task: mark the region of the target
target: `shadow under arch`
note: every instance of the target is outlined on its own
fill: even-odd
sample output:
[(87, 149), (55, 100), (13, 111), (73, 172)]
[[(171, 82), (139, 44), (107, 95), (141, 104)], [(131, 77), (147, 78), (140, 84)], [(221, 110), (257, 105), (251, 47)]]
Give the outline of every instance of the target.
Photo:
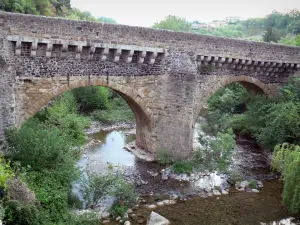
[(133, 112), (135, 117), (136, 123), (136, 145), (141, 148), (147, 151), (151, 151), (147, 138), (151, 132), (150, 114), (142, 99), (136, 92), (133, 88), (130, 88), (111, 80), (108, 81), (106, 77), (102, 76), (92, 77), (81, 77), (77, 79), (70, 81), (69, 84), (61, 84), (55, 87), (55, 81), (51, 82), (51, 78), (45, 78), (37, 79), (44, 83), (46, 79), (49, 83), (53, 83), (54, 88), (45, 93), (40, 93), (39, 100), (30, 105), (26, 111), (26, 115), (22, 119), (22, 121), (25, 121), (43, 108), (53, 99), (57, 96), (67, 91), (77, 88), (91, 86), (100, 86), (109, 88), (113, 90), (121, 96), (127, 103)]

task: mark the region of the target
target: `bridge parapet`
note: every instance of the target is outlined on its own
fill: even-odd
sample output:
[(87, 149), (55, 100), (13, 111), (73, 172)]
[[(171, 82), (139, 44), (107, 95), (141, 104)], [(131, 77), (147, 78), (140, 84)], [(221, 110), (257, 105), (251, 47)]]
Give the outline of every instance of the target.
[(246, 71), (250, 73), (254, 73), (254, 75), (277, 76), (283, 74), (292, 74), (297, 71), (300, 67), (300, 63), (295, 61), (296, 62), (277, 60), (278, 61), (262, 60), (257, 60), (238, 58), (225, 57), (215, 56), (201, 55), (197, 55), (197, 65), (200, 71), (207, 70), (210, 66), (212, 70), (214, 68), (218, 68), (227, 67), (228, 69)]
[(167, 50), (162, 48), (155, 48), (132, 45), (125, 45), (101, 43), (92, 43), (85, 41), (78, 41), (58, 39), (50, 39), (22, 36), (16, 36), (8, 35), (7, 40), (13, 43), (15, 54), (18, 56), (25, 55), (23, 56), (54, 58), (52, 57), (61, 58), (70, 58), (88, 60), (95, 60), (104, 61), (109, 59), (113, 62), (119, 62), (121, 58), (124, 63), (131, 63), (133, 60), (140, 64), (146, 63), (151, 65), (155, 63), (157, 56), (161, 58), (167, 54)]

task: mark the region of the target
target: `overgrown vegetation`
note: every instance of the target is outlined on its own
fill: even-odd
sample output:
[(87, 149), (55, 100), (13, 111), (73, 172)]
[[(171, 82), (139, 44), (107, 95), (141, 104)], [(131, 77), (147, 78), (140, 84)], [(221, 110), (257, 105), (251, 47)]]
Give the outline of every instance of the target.
[[(111, 118), (110, 122), (125, 120), (130, 117), (123, 112), (130, 110), (120, 96), (109, 90), (101, 87), (90, 87), (68, 91), (55, 99), (44, 109), (31, 118), (18, 129), (12, 129), (6, 132), (7, 147), (4, 149), (6, 161), (0, 157), (0, 199), (4, 201), (0, 203), (1, 216), (6, 224), (22, 225), (49, 224), (99, 224), (99, 220), (92, 214), (85, 214), (81, 216), (72, 214), (70, 210), (73, 205), (69, 205), (71, 197), (70, 192), (71, 183), (79, 177), (79, 171), (74, 165), (80, 154), (77, 147), (85, 143), (87, 139), (84, 129), (90, 126), (94, 110), (101, 112), (114, 112), (115, 117)], [(117, 197), (114, 205), (127, 208), (132, 204), (135, 192), (127, 183), (119, 178), (110, 176), (106, 179), (102, 177), (93, 177), (86, 191), (88, 202), (88, 207), (94, 208), (111, 189)], [(35, 202), (24, 203), (19, 199), (11, 199), (9, 192), (9, 181), (12, 177), (23, 181), (35, 194), (36, 198)]]
[(19, 13), (39, 15), (64, 17), (76, 20), (86, 20), (95, 22), (116, 23), (115, 19), (105, 17), (101, 17), (97, 18), (89, 12), (80, 10), (71, 6), (71, 0), (0, 0), (0, 10), (11, 12), (15, 12)]
[[(228, 86), (215, 92), (208, 102), (208, 106), (204, 115), (206, 124), (201, 127), (206, 133), (217, 136), (231, 128), (235, 133), (251, 135), (258, 143), (272, 151), (274, 150), (272, 163), (273, 169), (281, 173), (284, 181), (283, 202), (288, 207), (292, 213), (300, 213), (300, 185), (297, 178), (300, 172), (299, 168), (300, 150), (300, 90), (300, 78), (295, 77), (282, 87), (274, 97), (270, 98), (260, 95), (254, 95), (247, 91), (242, 85), (235, 83)], [(218, 138), (225, 141), (223, 146), (222, 142), (215, 142), (215, 139), (207, 139), (200, 133), (199, 141), (202, 146), (207, 146), (195, 154), (195, 159), (199, 165), (207, 164), (204, 166), (214, 170), (219, 166), (223, 170), (228, 166), (229, 160), (225, 160), (219, 157), (220, 153), (214, 151), (214, 145), (218, 149), (228, 149), (228, 151), (220, 152), (226, 156), (231, 157), (232, 138), (233, 132), (231, 131)], [(213, 151), (207, 151), (210, 147)], [(222, 162), (216, 164), (210, 162)], [(205, 154), (205, 159), (201, 156)]]

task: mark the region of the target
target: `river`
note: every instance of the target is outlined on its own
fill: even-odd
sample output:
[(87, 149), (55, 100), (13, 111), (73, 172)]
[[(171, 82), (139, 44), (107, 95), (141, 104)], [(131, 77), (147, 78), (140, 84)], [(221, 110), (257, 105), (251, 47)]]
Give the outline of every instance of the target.
[[(140, 193), (141, 199), (139, 206), (133, 208), (134, 212), (137, 216), (131, 219), (131, 224), (146, 224), (145, 221), (152, 210), (146, 206), (164, 199), (176, 199), (176, 204), (156, 208), (155, 211), (167, 218), (171, 221), (171, 224), (186, 225), (207, 225), (230, 224), (251, 225), (260, 224), (260, 222), (268, 223), (272, 221), (276, 221), (290, 216), (286, 208), (282, 206), (281, 201), (282, 183), (277, 179), (276, 175), (271, 174), (269, 166), (270, 155), (258, 146), (249, 137), (237, 136), (236, 156), (235, 165), (240, 169), (244, 179), (254, 179), (262, 181), (264, 187), (260, 189), (258, 193), (237, 190), (226, 182), (226, 176), (217, 173), (211, 174), (203, 174), (195, 178), (190, 178), (186, 179), (187, 175), (178, 176), (173, 177), (170, 175), (168, 180), (162, 180), (162, 175), (161, 171), (165, 168), (154, 162), (147, 162), (140, 160), (131, 153), (124, 149), (125, 145), (135, 140), (134, 130), (122, 129), (110, 131), (104, 131), (92, 134), (93, 138), (101, 142), (93, 147), (87, 149), (77, 164), (86, 178), (89, 173), (95, 173), (102, 174), (106, 172), (109, 167), (122, 172), (129, 182), (135, 183), (137, 191)], [(229, 191), (228, 195), (213, 196), (209, 194), (211, 189), (216, 186), (220, 186)], [(74, 193), (78, 195), (83, 201), (80, 184), (75, 182), (72, 189)], [(105, 206), (108, 207), (111, 202), (107, 201)], [(111, 222), (107, 224), (120, 224), (116, 222)]]

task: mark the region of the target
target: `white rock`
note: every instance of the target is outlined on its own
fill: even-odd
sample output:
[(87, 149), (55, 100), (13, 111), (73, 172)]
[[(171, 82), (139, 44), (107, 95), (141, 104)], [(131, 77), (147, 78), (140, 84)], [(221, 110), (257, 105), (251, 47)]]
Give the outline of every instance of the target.
[(252, 189), (252, 192), (257, 193), (259, 193), (259, 190), (255, 189)]
[(116, 219), (116, 221), (122, 220), (121, 219), (121, 217), (119, 215)]
[(214, 195), (219, 196), (221, 195), (220, 191), (215, 189), (214, 188), (213, 193)]
[(108, 218), (107, 220), (103, 220), (102, 222), (103, 224), (110, 223), (110, 220)]
[(244, 187), (248, 186), (249, 182), (247, 181), (242, 181), (240, 184), (241, 189), (242, 188), (246, 188)]
[(127, 212), (129, 214), (133, 212), (133, 210), (132, 209), (128, 209)]
[(169, 225), (170, 223), (170, 221), (165, 218), (157, 213), (153, 211), (152, 211), (148, 218), (147, 225)]
[(163, 203), (166, 205), (172, 205), (177, 203), (173, 200), (163, 200)]
[(257, 181), (257, 185), (259, 188), (263, 188), (264, 185), (263, 185), (262, 181)]
[(125, 220), (124, 225), (131, 225), (130, 221), (126, 221)]
[(103, 212), (101, 215), (102, 220), (103, 219), (106, 219), (111, 215), (107, 212)]
[(229, 193), (229, 192), (223, 189), (221, 191), (222, 195), (228, 195)]
[(152, 209), (156, 208), (156, 205), (154, 204), (149, 205), (145, 206), (150, 209)]
[(164, 202), (162, 201), (158, 202), (157, 203), (158, 206), (163, 206), (164, 204)]

